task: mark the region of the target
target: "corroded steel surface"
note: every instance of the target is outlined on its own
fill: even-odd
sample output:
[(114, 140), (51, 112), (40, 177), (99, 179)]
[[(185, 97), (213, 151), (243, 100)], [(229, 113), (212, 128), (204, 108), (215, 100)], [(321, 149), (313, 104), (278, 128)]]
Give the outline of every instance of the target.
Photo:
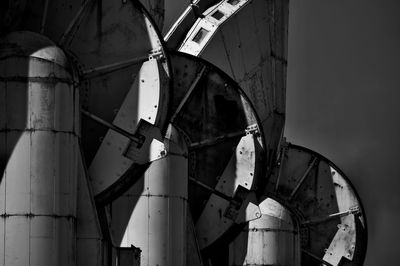
[[(81, 0), (49, 1), (5, 0), (0, 3), (0, 168), (3, 175), (0, 185), (0, 264), (11, 265), (100, 265), (116, 266), (142, 265), (299, 265), (353, 265), (361, 265), (365, 256), (367, 233), (365, 217), (360, 200), (350, 182), (337, 167), (319, 154), (282, 141), (285, 112), (287, 50), (288, 0), (179, 0), (125, 0), (117, 1)], [(161, 34), (168, 31), (165, 45)], [(179, 4), (180, 12), (171, 12)]]
[(148, 11), (151, 17), (154, 21), (159, 29), (163, 30), (164, 21), (165, 17), (165, 13), (166, 5), (169, 3), (165, 3), (165, 0), (140, 0), (140, 1)]
[[(80, 84), (81, 104), (84, 109), (110, 123), (115, 123), (129, 133), (133, 134), (139, 119), (143, 119), (159, 127), (165, 133), (167, 112), (161, 110), (168, 110), (169, 88), (169, 70), (168, 59), (165, 53), (161, 35), (149, 14), (140, 3), (133, 1), (109, 1), (79, 0), (57, 1), (40, 0), (24, 9), (22, 3), (18, 5), (19, 9), (14, 8), (14, 4), (10, 2), (4, 12), (12, 12), (18, 19), (7, 26), (6, 30), (11, 31), (17, 29), (27, 30), (39, 33), (50, 39), (64, 49), (77, 69)], [(112, 141), (106, 136), (112, 134), (108, 128), (85, 116), (82, 119), (82, 142), (85, 158), (92, 173), (91, 164), (99, 150), (104, 146), (110, 146), (118, 150), (120, 141), (126, 142), (126, 138), (117, 135)], [(101, 192), (121, 178), (128, 169), (135, 167), (131, 161), (124, 161), (125, 165), (121, 166), (123, 158), (118, 158), (116, 164), (108, 164), (108, 170), (112, 172), (112, 179), (101, 186), (95, 188), (96, 195)], [(130, 103), (132, 107), (129, 112), (120, 110), (126, 101), (127, 96), (131, 97)], [(162, 10), (156, 7), (161, 4), (153, 1), (146, 1), (151, 11)], [(152, 96), (139, 97), (148, 90), (142, 87), (152, 88)], [(121, 125), (121, 115), (130, 120), (131, 125), (125, 122)], [(155, 65), (151, 68), (145, 66), (150, 64)], [(104, 182), (100, 176), (98, 183)], [(92, 175), (92, 179), (96, 180), (97, 176)], [(153, 76), (158, 79), (153, 82)], [(114, 192), (120, 190), (114, 187)], [(123, 157), (121, 151), (119, 157)]]
[(249, 101), (234, 81), (210, 64), (200, 59), (180, 53), (172, 53), (171, 58), (174, 77), (174, 97), (171, 101), (171, 106), (174, 111), (171, 119), (173, 124), (183, 133), (189, 146), (189, 176), (193, 182), (189, 182), (189, 203), (197, 233), (199, 247), (203, 249), (211, 244), (229, 230), (235, 223), (234, 218), (228, 218), (224, 215), (234, 200), (240, 184), (247, 191), (256, 190), (265, 170), (262, 166), (263, 150), (263, 141), (262, 132), (259, 128), (258, 119)]
[(68, 60), (62, 50), (45, 37), (30, 32), (16, 32), (3, 37), (0, 43), (0, 102), (1, 109), (0, 126), (0, 153), (3, 160), (1, 172), (0, 195), (1, 250), (0, 259), (6, 265), (73, 265), (76, 259), (75, 246), (77, 218), (77, 181), (79, 154), (79, 94), (75, 85), (72, 70)]
[(254, 106), (256, 111), (260, 118), (265, 135), (268, 165), (270, 170), (275, 159), (280, 140), (282, 136), (285, 117), (285, 98), (286, 82), (288, 1), (243, 0), (241, 1), (222, 1), (204, 11), (201, 16), (195, 21), (190, 29), (175, 32), (180, 36), (170, 37), (171, 41), (175, 39), (180, 39), (179, 51), (199, 56), (216, 65), (238, 82)]
[(362, 265), (365, 257), (367, 234), (365, 214), (360, 200), (350, 181), (339, 168), (323, 156), (302, 147), (285, 143), (282, 148), (280, 165), (276, 167), (273, 174), (268, 183), (264, 194), (278, 200), (294, 213), (299, 221), (302, 246), (302, 265), (319, 265), (323, 261), (329, 265), (340, 265), (344, 262), (348, 265)]
[(152, 163), (142, 177), (125, 193), (107, 206), (109, 213), (109, 223), (113, 240), (116, 245), (123, 247), (138, 246), (141, 250), (141, 265), (171, 265), (182, 266), (186, 265), (186, 239), (187, 197), (187, 148), (185, 142), (176, 129), (170, 126), (164, 142), (167, 147), (167, 156)]
[(233, 266), (240, 265), (245, 265), (260, 266), (264, 265), (289, 266), (300, 266), (300, 252), (299, 248), (300, 244), (298, 230), (298, 224), (288, 209), (270, 198), (265, 198), (260, 204), (262, 214), (261, 218), (248, 223), (242, 231), (229, 246), (229, 265)]

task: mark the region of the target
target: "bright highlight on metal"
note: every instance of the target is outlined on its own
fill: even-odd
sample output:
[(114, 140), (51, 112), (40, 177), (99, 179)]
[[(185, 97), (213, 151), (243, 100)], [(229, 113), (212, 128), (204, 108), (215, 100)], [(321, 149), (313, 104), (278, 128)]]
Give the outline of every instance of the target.
[[(267, 265), (316, 266), (362, 265), (365, 257), (367, 238), (366, 216), (360, 199), (350, 181), (333, 163), (315, 152), (286, 142), (284, 136), (287, 53), (288, 0), (162, 0), (120, 1), (86, 0), (19, 1), (4, 0), (0, 7), (0, 265), (137, 266), (210, 266)], [(172, 12), (175, 5), (182, 12)]]

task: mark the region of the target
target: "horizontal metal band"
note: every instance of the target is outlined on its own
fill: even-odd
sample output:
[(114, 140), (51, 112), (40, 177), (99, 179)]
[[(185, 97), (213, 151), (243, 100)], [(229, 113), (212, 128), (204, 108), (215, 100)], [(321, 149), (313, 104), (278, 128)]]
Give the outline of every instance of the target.
[(64, 78), (52, 76), (34, 77), (26, 77), (16, 76), (4, 77), (0, 76), (0, 82), (21, 82), (25, 83), (29, 82), (44, 83), (55, 83), (53, 84), (60, 83), (64, 83), (72, 85), (78, 85), (78, 83), (74, 81), (70, 78)]
[(59, 219), (64, 219), (73, 220), (75, 221), (77, 219), (76, 216), (70, 215), (66, 215), (48, 214), (43, 214), (25, 213), (2, 213), (4, 214), (0, 214), (1, 219), (2, 218), (19, 217), (33, 218), (40, 217), (45, 217)]
[(243, 230), (243, 232), (279, 232), (290, 233), (296, 235), (298, 234), (298, 231), (296, 230), (285, 229), (269, 228), (251, 228), (249, 229)]
[[(165, 198), (173, 198), (180, 199), (185, 201), (189, 200), (183, 196), (178, 196), (163, 194), (139, 194), (141, 195), (137, 194), (130, 194), (129, 196), (143, 197), (150, 197), (148, 198), (152, 197)], [(128, 196), (124, 196), (124, 197), (128, 197)]]
[(50, 132), (56, 134), (65, 134), (72, 135), (76, 137), (78, 137), (80, 136), (76, 133), (72, 131), (63, 131), (52, 129), (45, 129), (41, 128), (37, 129), (31, 128), (27, 128), (25, 129), (0, 129), (0, 133), (17, 132), (23, 133), (24, 132)]

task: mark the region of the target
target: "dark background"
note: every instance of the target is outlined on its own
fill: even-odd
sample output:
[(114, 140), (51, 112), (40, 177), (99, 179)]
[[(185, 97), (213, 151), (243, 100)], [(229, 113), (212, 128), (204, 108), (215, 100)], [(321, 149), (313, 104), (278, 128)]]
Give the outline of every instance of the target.
[(400, 0), (290, 0), (287, 102), (287, 117), (285, 134), (289, 142), (305, 146), (318, 152), (330, 159), (341, 168), (353, 182), (364, 204), (368, 220), (369, 240), (365, 266), (390, 265), (399, 265), (400, 251), (400, 117)]

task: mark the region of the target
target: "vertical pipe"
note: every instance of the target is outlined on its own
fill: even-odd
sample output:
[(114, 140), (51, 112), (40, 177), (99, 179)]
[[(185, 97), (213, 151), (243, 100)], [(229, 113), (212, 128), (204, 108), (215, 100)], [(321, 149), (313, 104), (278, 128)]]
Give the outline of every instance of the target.
[(289, 210), (274, 200), (267, 198), (259, 205), (262, 212), (262, 217), (256, 220), (250, 221), (246, 227), (236, 239), (230, 245), (230, 265), (238, 266), (239, 265), (265, 265), (296, 266), (300, 266), (300, 244), (299, 240), (298, 227)]
[[(132, 245), (141, 249), (141, 266), (186, 266), (186, 252), (187, 186), (188, 180), (187, 147), (183, 140), (179, 135), (177, 130), (170, 126), (164, 143), (167, 151), (167, 157), (153, 162), (140, 180), (126, 193), (111, 204), (112, 228), (114, 239), (122, 247), (128, 247)], [(127, 210), (131, 216), (126, 218)]]
[(78, 95), (71, 76), (71, 69), (65, 54), (48, 39), (40, 35), (29, 32), (14, 32), (0, 39), (0, 101), (2, 116), (0, 116), (0, 153), (3, 160), (3, 166), (1, 170), (0, 193), (0, 265), (75, 265), (76, 258), (75, 251), (76, 226), (77, 174), (79, 149), (78, 144), (79, 127), (78, 120), (79, 110)]

